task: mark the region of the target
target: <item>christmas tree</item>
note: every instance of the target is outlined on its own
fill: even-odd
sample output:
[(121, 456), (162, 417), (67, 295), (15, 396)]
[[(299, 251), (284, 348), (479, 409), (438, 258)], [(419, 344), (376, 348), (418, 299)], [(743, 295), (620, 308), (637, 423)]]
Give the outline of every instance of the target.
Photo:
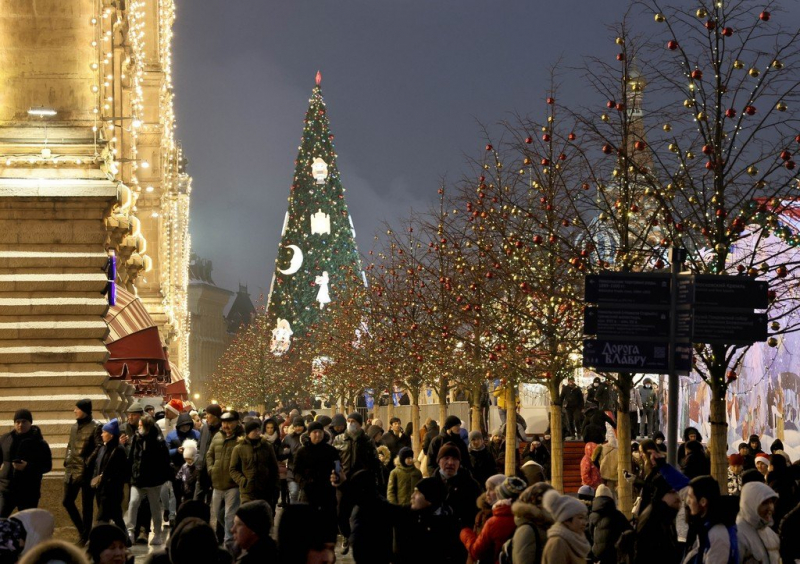
[(355, 231), (347, 206), (336, 160), (336, 155), (326, 107), (320, 87), (321, 77), (319, 71), (304, 122), (302, 141), (295, 164), (295, 170), (289, 197), (289, 207), (284, 220), (276, 266), (268, 297), (267, 318), (271, 332), (269, 351), (277, 357), (312, 354), (307, 358), (310, 362), (315, 355), (314, 348), (313, 327), (325, 307), (347, 293), (348, 286), (366, 284), (355, 240)]

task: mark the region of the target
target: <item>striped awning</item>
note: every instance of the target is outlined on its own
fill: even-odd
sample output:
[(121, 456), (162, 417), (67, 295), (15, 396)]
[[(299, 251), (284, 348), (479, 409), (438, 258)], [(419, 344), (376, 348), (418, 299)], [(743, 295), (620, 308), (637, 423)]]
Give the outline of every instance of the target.
[(151, 327), (157, 326), (139, 298), (126, 290), (118, 286), (117, 289), (116, 304), (109, 309), (105, 316), (105, 320), (109, 327), (109, 334), (104, 342), (107, 345), (127, 336)]
[(169, 362), (171, 377), (171, 382), (183, 381), (185, 378), (181, 371), (178, 368), (172, 361)]

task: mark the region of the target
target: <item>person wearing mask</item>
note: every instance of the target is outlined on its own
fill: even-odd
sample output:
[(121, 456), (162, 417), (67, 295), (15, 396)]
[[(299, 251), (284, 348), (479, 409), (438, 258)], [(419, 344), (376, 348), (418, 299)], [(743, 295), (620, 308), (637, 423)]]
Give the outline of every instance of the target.
[(667, 452), (667, 448), (665, 442), (665, 435), (660, 431), (656, 431), (653, 435), (653, 439), (655, 443), (658, 450), (665, 453)]
[(234, 448), (231, 455), (229, 471), (231, 478), (239, 485), (240, 502), (244, 503), (256, 500), (263, 500), (267, 503), (274, 498), (279, 486), (279, 479), (277, 459), (273, 449), (267, 439), (261, 436), (261, 424), (256, 418), (247, 422), (244, 427), (244, 434), (238, 439), (238, 443)]
[(123, 532), (125, 529), (122, 507), (124, 495), (124, 486), (127, 482), (129, 477), (129, 469), (125, 449), (119, 442), (120, 433), (118, 419), (114, 418), (103, 426), (101, 433), (102, 445), (87, 459), (87, 469), (91, 474), (90, 486), (94, 489), (98, 508), (97, 520), (102, 522), (115, 523)]
[(545, 492), (543, 498), (543, 506), (553, 518), (554, 524), (547, 530), (547, 540), (542, 555), (542, 564), (585, 564), (591, 548), (585, 534), (587, 522), (587, 508), (582, 502), (572, 497), (559, 495), (554, 489)]
[(592, 554), (596, 562), (603, 564), (616, 564), (617, 560), (616, 544), (624, 532), (632, 528), (627, 519), (616, 507), (612, 491), (606, 485), (599, 485), (596, 490), (595, 497), (592, 503), (592, 511), (589, 517), (589, 529), (592, 542)]
[(551, 485), (541, 482), (524, 490), (517, 500), (512, 505), (512, 511), (516, 528), (511, 542), (504, 545), (503, 551), (506, 556), (511, 556), (511, 562), (530, 562), (534, 564), (540, 564), (547, 536), (547, 531), (553, 523), (553, 519), (543, 506), (543, 496), (549, 490), (553, 489)]
[(403, 447), (398, 454), (395, 463), (395, 467), (390, 473), (387, 491), (387, 498), (390, 503), (403, 506), (410, 506), (411, 502), (411, 496), (414, 490), (415, 485), (422, 479), (422, 475), (420, 471), (414, 464), (414, 459), (413, 450), (409, 447)]
[(584, 400), (582, 391), (576, 384), (574, 377), (569, 377), (567, 385), (563, 386), (560, 395), (560, 404), (566, 415), (567, 435), (564, 440), (573, 438), (577, 439), (581, 428), (582, 420), (582, 413), (584, 405)]
[(128, 460), (130, 467), (131, 484), (127, 518), (127, 529), (132, 543), (137, 541), (135, 533), (138, 511), (144, 497), (148, 498), (152, 516), (154, 536), (150, 545), (157, 546), (163, 544), (164, 540), (162, 534), (162, 513), (160, 509), (160, 493), (162, 485), (170, 479), (170, 462), (168, 449), (165, 441), (152, 416), (144, 415), (139, 422), (139, 428), (132, 441)]
[(669, 486), (665, 480), (661, 479), (655, 483), (655, 487), (649, 503), (640, 513), (636, 522), (636, 533), (634, 543), (634, 551), (633, 564), (673, 564), (680, 561), (682, 553), (678, 540), (675, 520), (681, 505), (681, 500), (678, 494)]
[(198, 444), (198, 458), (197, 463), (198, 479), (195, 491), (194, 498), (209, 503), (212, 495), (212, 486), (210, 476), (207, 470), (205, 462), (206, 456), (212, 440), (221, 428), (221, 420), (222, 410), (220, 406), (216, 404), (210, 404), (205, 411), (205, 421), (199, 433), (200, 437)]
[(282, 456), (287, 462), (287, 483), (290, 503), (297, 503), (299, 494), (299, 485), (294, 477), (294, 456), (302, 445), (301, 436), (305, 433), (306, 427), (306, 422), (302, 417), (298, 416), (293, 419), (291, 433), (286, 435), (282, 443)]
[(177, 418), (174, 429), (167, 434), (166, 440), (169, 451), (172, 473), (171, 488), (172, 486), (174, 496), (170, 498), (169, 517), (171, 526), (174, 526), (175, 513), (183, 498), (183, 484), (177, 477), (178, 472), (185, 462), (183, 454), (183, 443), (187, 440), (193, 440), (199, 442), (200, 438), (199, 432), (194, 429), (194, 423), (189, 413), (181, 413)]
[(225, 546), (229, 546), (232, 541), (232, 529), (234, 516), (240, 505), (239, 486), (232, 478), (230, 474), (230, 465), (233, 451), (244, 431), (239, 421), (239, 415), (237, 411), (231, 410), (223, 413), (221, 417), (221, 430), (213, 438), (206, 457), (206, 464), (212, 483), (211, 523), (213, 527), (218, 523), (223, 525)]
[(600, 377), (595, 377), (587, 393), (586, 399), (586, 403), (591, 403), (598, 407), (603, 412), (607, 411), (613, 408), (610, 404), (610, 389), (608, 383), (605, 381), (601, 381)]
[(460, 539), (473, 562), (497, 562), (503, 546), (513, 535), (516, 529), (514, 518), (511, 508), (512, 504), (527, 487), (526, 482), (520, 478), (513, 476), (506, 478), (496, 490), (497, 500), (492, 506), (492, 514), (478, 535), (472, 528), (462, 528), (460, 535)]
[(636, 391), (639, 397), (641, 406), (641, 415), (639, 429), (639, 433), (640, 437), (645, 437), (652, 436), (655, 431), (655, 427), (654, 418), (656, 413), (655, 409), (656, 405), (656, 393), (653, 387), (651, 378), (645, 378), (642, 385)]
[(765, 484), (753, 482), (745, 485), (742, 489), (739, 506), (739, 512), (736, 519), (739, 559), (741, 563), (780, 564), (780, 538), (772, 529), (774, 512), (778, 494)]
[(129, 455), (132, 443), (139, 427), (139, 422), (144, 413), (144, 409), (138, 401), (134, 401), (127, 409), (126, 421), (120, 424), (120, 443), (125, 449), (127, 455)]
[[(62, 503), (78, 531), (81, 545), (86, 544), (93, 521), (94, 491), (89, 482), (89, 476), (86, 470), (86, 462), (88, 458), (102, 443), (101, 434), (103, 425), (92, 419), (92, 403), (90, 399), (82, 399), (77, 401), (73, 411), (77, 421), (71, 427), (64, 460), (64, 494)], [(78, 510), (74, 502), (79, 492), (81, 495), (83, 516)]]
[(464, 468), (471, 470), (469, 459), (469, 453), (466, 445), (460, 436), (461, 422), (459, 418), (455, 415), (451, 415), (446, 418), (441, 434), (434, 438), (431, 442), (427, 452), (428, 460), (428, 470), (430, 475), (434, 474), (436, 470), (438, 454), (442, 447), (447, 444), (451, 444), (460, 450), (460, 459)]
[(255, 500), (241, 504), (234, 517), (232, 535), (235, 546), (241, 551), (240, 555), (236, 560), (236, 564), (262, 564), (277, 562), (277, 545), (270, 535), (273, 524), (272, 510), (265, 500)]
[(42, 476), (52, 469), (52, 459), (50, 447), (44, 439), (38, 426), (33, 426), (33, 416), (28, 409), (19, 409), (14, 413), (12, 430), (0, 437), (0, 518), (8, 518), (16, 508), (21, 511), (38, 507), (41, 491)]
[(396, 417), (392, 417), (390, 420), (390, 430), (382, 437), (382, 444), (388, 447), (390, 451), (392, 461), (396, 458), (402, 448), (411, 447), (411, 436), (404, 433), (403, 430), (400, 418)]

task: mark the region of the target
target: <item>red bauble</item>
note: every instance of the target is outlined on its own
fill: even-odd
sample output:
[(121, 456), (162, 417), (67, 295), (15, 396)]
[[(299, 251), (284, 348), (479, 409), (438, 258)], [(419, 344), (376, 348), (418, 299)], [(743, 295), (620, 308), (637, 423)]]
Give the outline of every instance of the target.
[(620, 61), (624, 61), (625, 59), (625, 54), (623, 53), (619, 53), (616, 57), (617, 60)]
[(662, 269), (664, 268), (664, 264), (663, 260), (659, 259), (658, 259), (655, 264), (655, 268), (658, 269)]
[(785, 278), (788, 274), (788, 270), (786, 266), (780, 265), (776, 270), (776, 275), (781, 278)]
[(621, 103), (617, 103), (616, 106), (615, 106), (618, 111), (624, 111), (625, 107), (625, 105)]
[(707, 144), (702, 147), (702, 152), (707, 155), (713, 154), (714, 150), (712, 145)]
[(493, 150), (493, 146), (491, 144), (487, 144), (486, 147), (486, 151), (491, 151)]
[(712, 161), (708, 161), (707, 163), (706, 161), (705, 168), (707, 168), (709, 170), (713, 170), (715, 167), (715, 163)]
[(634, 145), (635, 149), (640, 151), (645, 149), (647, 147), (646, 146), (645, 142), (641, 141), (637, 141)]
[(551, 140), (551, 136), (548, 134), (546, 133), (542, 135), (542, 139), (544, 142), (548, 142)]
[(721, 32), (723, 36), (727, 37), (731, 37), (733, 34), (733, 29), (730, 27), (725, 27)]
[(548, 166), (550, 163), (549, 159), (545, 158), (542, 158), (541, 161), (541, 165), (544, 166)]
[(611, 109), (615, 108), (616, 104), (616, 102), (612, 100), (609, 100), (607, 103), (607, 108)]
[(583, 190), (587, 191), (591, 188), (590, 187), (589, 183), (583, 183), (582, 186)]
[(716, 22), (715, 22), (712, 20), (708, 20), (704, 25), (709, 31), (713, 31), (716, 27)]
[(771, 16), (770, 12), (766, 11), (762, 11), (759, 16), (759, 20), (760, 19), (763, 21), (769, 21), (769, 20)]
[(787, 170), (794, 170), (796, 166), (796, 165), (795, 161), (791, 160), (789, 160), (785, 162), (784, 165)]
[(729, 118), (735, 118), (736, 116), (736, 110), (731, 108), (731, 109), (726, 110), (725, 115)]
[(795, 141), (798, 143), (800, 143), (800, 134), (795, 137)]
[(533, 238), (533, 243), (537, 245), (539, 245), (541, 244), (543, 239), (542, 238), (540, 235), (535, 235)]
[(672, 51), (677, 50), (679, 46), (677, 41), (673, 40), (671, 40), (667, 42), (667, 48)]
[(792, 154), (787, 150), (783, 150), (780, 154), (780, 158), (785, 161), (787, 161), (791, 158)]
[(567, 156), (563, 153), (562, 152), (559, 156), (559, 160), (563, 161), (566, 160)]
[(525, 142), (527, 144), (531, 144), (533, 140), (531, 136), (527, 136), (529, 137), (526, 137)]
[(703, 75), (702, 76), (702, 71), (698, 70), (694, 70), (693, 72), (692, 70), (691, 77), (692, 79), (701, 80)]
[(744, 108), (744, 112), (748, 115), (751, 116), (755, 114), (756, 113), (756, 109), (753, 105), (749, 105)]
[[(576, 139), (576, 134), (574, 133), (570, 133), (568, 136), (568, 140), (573, 141)], [(800, 139), (800, 135), (798, 135), (798, 139)], [(798, 141), (799, 143), (800, 141), (800, 140)]]
[(554, 104), (555, 100), (554, 98), (550, 97), (549, 96), (546, 100), (546, 103), (551, 105)]
[(604, 144), (602, 148), (603, 153), (608, 154), (609, 154), (613, 153), (613, 149), (611, 145), (607, 144)]

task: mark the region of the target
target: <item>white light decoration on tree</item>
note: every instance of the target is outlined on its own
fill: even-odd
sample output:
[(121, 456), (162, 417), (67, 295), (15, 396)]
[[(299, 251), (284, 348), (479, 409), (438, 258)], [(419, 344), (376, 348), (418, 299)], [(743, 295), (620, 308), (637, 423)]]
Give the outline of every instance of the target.
[(291, 338), (293, 333), (289, 321), (285, 319), (278, 318), (275, 329), (272, 330), (272, 337), (270, 343), (270, 350), (273, 355), (277, 356), (281, 356), (287, 352), (291, 345)]
[(323, 213), (320, 208), (317, 213), (311, 215), (310, 219), (311, 229), (311, 234), (330, 234), (331, 224), (329, 214)]
[(326, 162), (320, 157), (316, 157), (313, 161), (311, 166), (312, 170), (312, 175), (318, 185), (324, 184), (328, 176), (328, 166)]

